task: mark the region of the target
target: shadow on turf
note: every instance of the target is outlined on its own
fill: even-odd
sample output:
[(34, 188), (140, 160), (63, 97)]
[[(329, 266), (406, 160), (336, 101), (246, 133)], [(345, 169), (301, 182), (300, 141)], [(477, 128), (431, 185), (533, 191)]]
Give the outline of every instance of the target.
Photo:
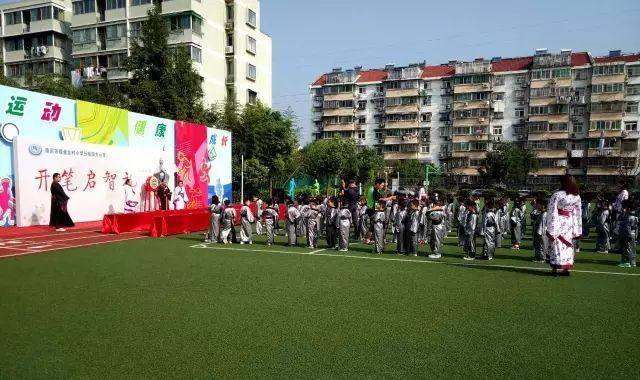
[(550, 270), (536, 269), (517, 268), (511, 267), (493, 266), (489, 265), (484, 266), (469, 264), (471, 265), (460, 265), (460, 267), (467, 269), (479, 270), (492, 271), (499, 271), (506, 272), (527, 274), (536, 276), (549, 277), (553, 277)]

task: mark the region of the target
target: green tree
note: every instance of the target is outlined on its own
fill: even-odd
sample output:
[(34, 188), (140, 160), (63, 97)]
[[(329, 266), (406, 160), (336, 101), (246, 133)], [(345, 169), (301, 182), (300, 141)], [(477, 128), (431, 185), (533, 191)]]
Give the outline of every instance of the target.
[(419, 179), (423, 179), (425, 176), (425, 164), (416, 159), (411, 159), (409, 160), (402, 160), (397, 162), (394, 166), (394, 170), (397, 175), (399, 173), (401, 178)]
[(498, 184), (503, 183), (511, 185), (519, 185), (525, 183), (529, 173), (539, 170), (539, 163), (535, 151), (520, 147), (513, 143), (503, 143), (494, 150), (487, 153), (486, 157), (483, 161), (480, 170), (480, 174), (492, 184)]
[(332, 177), (336, 176), (341, 177), (351, 176), (357, 174), (357, 148), (354, 141), (350, 139), (332, 138), (334, 139), (327, 139), (317, 140), (306, 146), (303, 152), (304, 156), (304, 169), (307, 174), (312, 177), (327, 181)]
[(172, 48), (168, 45), (169, 31), (166, 20), (161, 13), (161, 5), (158, 1), (155, 6), (148, 11), (147, 19), (142, 25), (139, 37), (133, 40), (131, 44), (131, 53), (126, 62), (126, 67), (132, 76), (128, 89), (128, 93), (131, 103), (131, 110), (142, 113), (180, 120), (185, 120), (201, 122), (205, 119), (205, 109), (202, 102), (203, 98), (203, 91), (200, 77), (193, 67), (189, 54), (184, 47)]

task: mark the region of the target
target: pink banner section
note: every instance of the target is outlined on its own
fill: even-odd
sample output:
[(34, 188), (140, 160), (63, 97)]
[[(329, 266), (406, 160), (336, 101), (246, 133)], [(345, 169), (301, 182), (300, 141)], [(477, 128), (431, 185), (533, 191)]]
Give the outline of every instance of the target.
[(209, 162), (207, 152), (207, 126), (181, 121), (176, 121), (175, 126), (175, 161), (178, 178), (182, 180), (188, 196), (187, 209), (200, 209), (208, 206), (208, 199), (207, 201), (209, 179), (208, 174)]

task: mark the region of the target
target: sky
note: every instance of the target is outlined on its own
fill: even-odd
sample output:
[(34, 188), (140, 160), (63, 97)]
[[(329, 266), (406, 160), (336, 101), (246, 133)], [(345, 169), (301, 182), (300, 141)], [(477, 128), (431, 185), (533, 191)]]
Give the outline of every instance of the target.
[(425, 61), (429, 64), (445, 63), (450, 60), (471, 60), (475, 58), (508, 57), (531, 55), (536, 48), (548, 48), (551, 52), (566, 48), (601, 55), (619, 49), (628, 52), (640, 52), (640, 3), (636, 0), (617, 0), (611, 3), (604, 0), (460, 0), (454, 1), (406, 0), (261, 0), (261, 30), (270, 35), (273, 43), (273, 109), (284, 111), (290, 107), (296, 115), (303, 145), (310, 140), (310, 109), (309, 85), (322, 74), (336, 67), (349, 68), (356, 66), (375, 68), (390, 64), (403, 65)]
[(403, 65), (425, 61), (429, 64), (445, 63), (450, 60), (472, 60), (476, 58), (509, 57), (532, 55), (536, 48), (548, 48), (551, 53), (567, 48), (577, 51), (588, 51), (595, 55), (606, 55), (611, 50), (640, 52), (640, 3), (636, 0), (617, 0), (611, 3), (601, 0), (529, 0), (441, 1), (419, 0), (261, 0), (262, 30), (273, 38), (273, 109), (286, 110), (289, 106), (296, 114), (303, 144), (310, 140), (311, 110), (309, 86), (316, 78), (335, 67), (350, 68), (361, 65), (365, 68), (378, 68), (388, 64)]

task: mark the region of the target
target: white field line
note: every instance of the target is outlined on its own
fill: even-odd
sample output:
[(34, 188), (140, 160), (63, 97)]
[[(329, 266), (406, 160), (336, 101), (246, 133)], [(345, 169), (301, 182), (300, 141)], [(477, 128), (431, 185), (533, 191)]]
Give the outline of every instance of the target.
[(26, 236), (12, 237), (4, 239), (0, 239), (0, 242), (4, 241), (17, 240), (23, 240), (27, 239), (47, 237), (72, 235), (90, 232), (94, 232), (97, 233), (102, 232), (98, 229), (87, 229), (80, 231), (60, 232), (48, 234), (40, 235), (32, 235)]
[[(324, 249), (308, 252), (300, 252), (280, 250), (267, 250), (240, 248), (224, 247), (213, 245), (209, 246), (205, 244), (192, 245), (191, 248), (239, 251), (265, 253), (283, 253), (301, 255), (307, 255), (335, 257), (369, 260), (375, 260), (401, 262), (408, 262), (424, 264), (436, 264), (466, 267), (494, 268), (515, 269), (523, 269), (544, 272), (549, 272), (548, 268), (494, 264), (461, 263), (426, 260), (420, 260), (404, 258), (397, 258), (370, 256), (359, 256), (346, 254), (330, 253), (321, 253)], [(640, 273), (629, 273), (585, 270), (572, 270), (572, 272), (580, 273), (625, 276), (640, 276)]]
[(0, 255), (0, 260), (6, 258), (26, 255), (54, 251), (59, 251), (69, 249), (98, 245), (105, 244), (120, 242), (124, 241), (135, 240), (144, 238), (148, 238), (148, 236), (139, 236), (135, 237), (122, 239), (117, 239), (106, 241), (97, 242), (84, 244), (80, 244), (67, 246), (63, 246), (49, 249), (39, 250), (35, 250), (27, 252), (14, 254), (4, 255)]
[(24, 241), (20, 243), (14, 245), (11, 247), (18, 246), (25, 246), (23, 245), (31, 246), (39, 244), (56, 245), (65, 245), (65, 242), (69, 241), (86, 239), (91, 238), (98, 238), (102, 237), (111, 236), (116, 237), (116, 236), (133, 234), (134, 233), (138, 233), (137, 231), (127, 232), (122, 233), (118, 235), (112, 234), (100, 234), (99, 232), (87, 231), (87, 235), (85, 236), (66, 239), (62, 238), (65, 235), (56, 235), (61, 238), (57, 240), (33, 241)]

